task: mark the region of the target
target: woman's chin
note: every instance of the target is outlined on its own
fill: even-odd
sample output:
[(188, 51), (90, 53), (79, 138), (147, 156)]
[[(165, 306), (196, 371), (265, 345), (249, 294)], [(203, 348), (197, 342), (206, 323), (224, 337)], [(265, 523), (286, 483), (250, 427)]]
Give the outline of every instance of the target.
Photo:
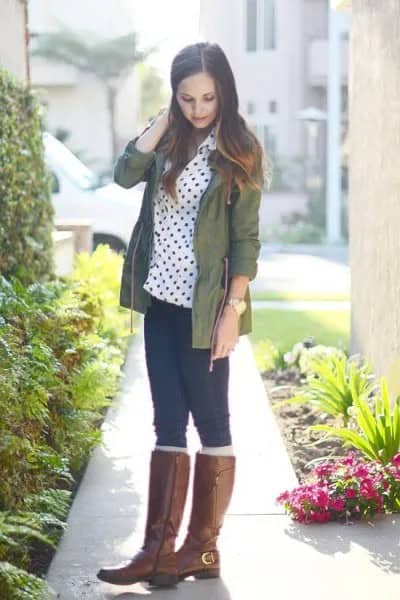
[(193, 126), (197, 129), (204, 129), (210, 126), (212, 122), (211, 120), (207, 119), (206, 121), (206, 119), (203, 121), (197, 121), (197, 122), (192, 120), (191, 122)]

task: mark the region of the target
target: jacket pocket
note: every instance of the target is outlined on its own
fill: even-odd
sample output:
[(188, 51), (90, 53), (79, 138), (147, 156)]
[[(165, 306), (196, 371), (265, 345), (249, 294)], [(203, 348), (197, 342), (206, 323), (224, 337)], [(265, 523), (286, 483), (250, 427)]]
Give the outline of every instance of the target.
[(228, 293), (228, 282), (229, 260), (227, 255), (223, 259), (224, 263), (223, 276), (223, 287), (219, 291), (219, 298), (217, 306), (217, 312), (213, 327), (211, 336), (210, 353), (209, 372), (212, 372), (213, 368), (213, 360), (212, 356), (215, 339), (216, 330), (221, 317), (226, 298)]

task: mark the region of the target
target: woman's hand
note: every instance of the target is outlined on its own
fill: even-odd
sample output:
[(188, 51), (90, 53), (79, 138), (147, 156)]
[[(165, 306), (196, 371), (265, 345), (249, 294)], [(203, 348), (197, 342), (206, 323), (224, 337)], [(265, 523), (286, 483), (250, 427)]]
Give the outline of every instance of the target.
[(136, 148), (143, 153), (147, 153), (153, 151), (164, 134), (168, 127), (170, 106), (166, 107), (164, 105), (160, 110), (156, 117), (151, 122), (142, 132), (136, 142)]
[(215, 359), (222, 358), (228, 355), (235, 347), (237, 343), (239, 335), (239, 317), (234, 308), (229, 306), (225, 306), (216, 330), (216, 336), (214, 345), (212, 358)]
[(164, 128), (164, 132), (167, 129), (169, 121), (169, 116), (171, 108), (171, 104), (170, 102), (167, 106), (163, 106), (160, 110), (156, 117), (156, 120), (162, 123)]
[(164, 122), (166, 125), (168, 121), (169, 108), (164, 106), (164, 107), (161, 108), (156, 117), (156, 120)]

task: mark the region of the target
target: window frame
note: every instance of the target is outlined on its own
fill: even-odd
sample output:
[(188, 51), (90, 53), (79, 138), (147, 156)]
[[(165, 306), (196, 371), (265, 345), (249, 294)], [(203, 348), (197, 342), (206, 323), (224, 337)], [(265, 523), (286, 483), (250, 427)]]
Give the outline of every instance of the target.
[[(244, 0), (244, 48), (247, 55), (263, 53), (269, 53), (277, 50), (277, 4), (276, 0)], [(255, 2), (256, 6), (256, 32), (255, 30), (256, 37), (254, 47), (250, 48), (248, 33), (249, 25), (248, 21), (249, 11), (249, 2)], [(265, 11), (267, 1), (272, 4), (270, 11), (273, 16), (273, 20), (271, 36), (272, 41), (270, 47), (265, 47), (266, 40)]]

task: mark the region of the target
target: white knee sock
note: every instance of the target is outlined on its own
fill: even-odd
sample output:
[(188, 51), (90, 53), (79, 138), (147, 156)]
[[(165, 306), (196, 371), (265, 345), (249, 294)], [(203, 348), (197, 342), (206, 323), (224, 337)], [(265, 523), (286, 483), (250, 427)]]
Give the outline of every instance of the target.
[(230, 446), (214, 447), (209, 447), (203, 446), (201, 449), (200, 453), (202, 454), (206, 454), (216, 456), (233, 456), (234, 454), (233, 447), (231, 444)]
[(188, 449), (184, 447), (167, 446), (159, 445), (161, 446), (156, 445), (155, 448), (157, 450), (168, 451), (183, 452), (187, 453), (188, 451)]

